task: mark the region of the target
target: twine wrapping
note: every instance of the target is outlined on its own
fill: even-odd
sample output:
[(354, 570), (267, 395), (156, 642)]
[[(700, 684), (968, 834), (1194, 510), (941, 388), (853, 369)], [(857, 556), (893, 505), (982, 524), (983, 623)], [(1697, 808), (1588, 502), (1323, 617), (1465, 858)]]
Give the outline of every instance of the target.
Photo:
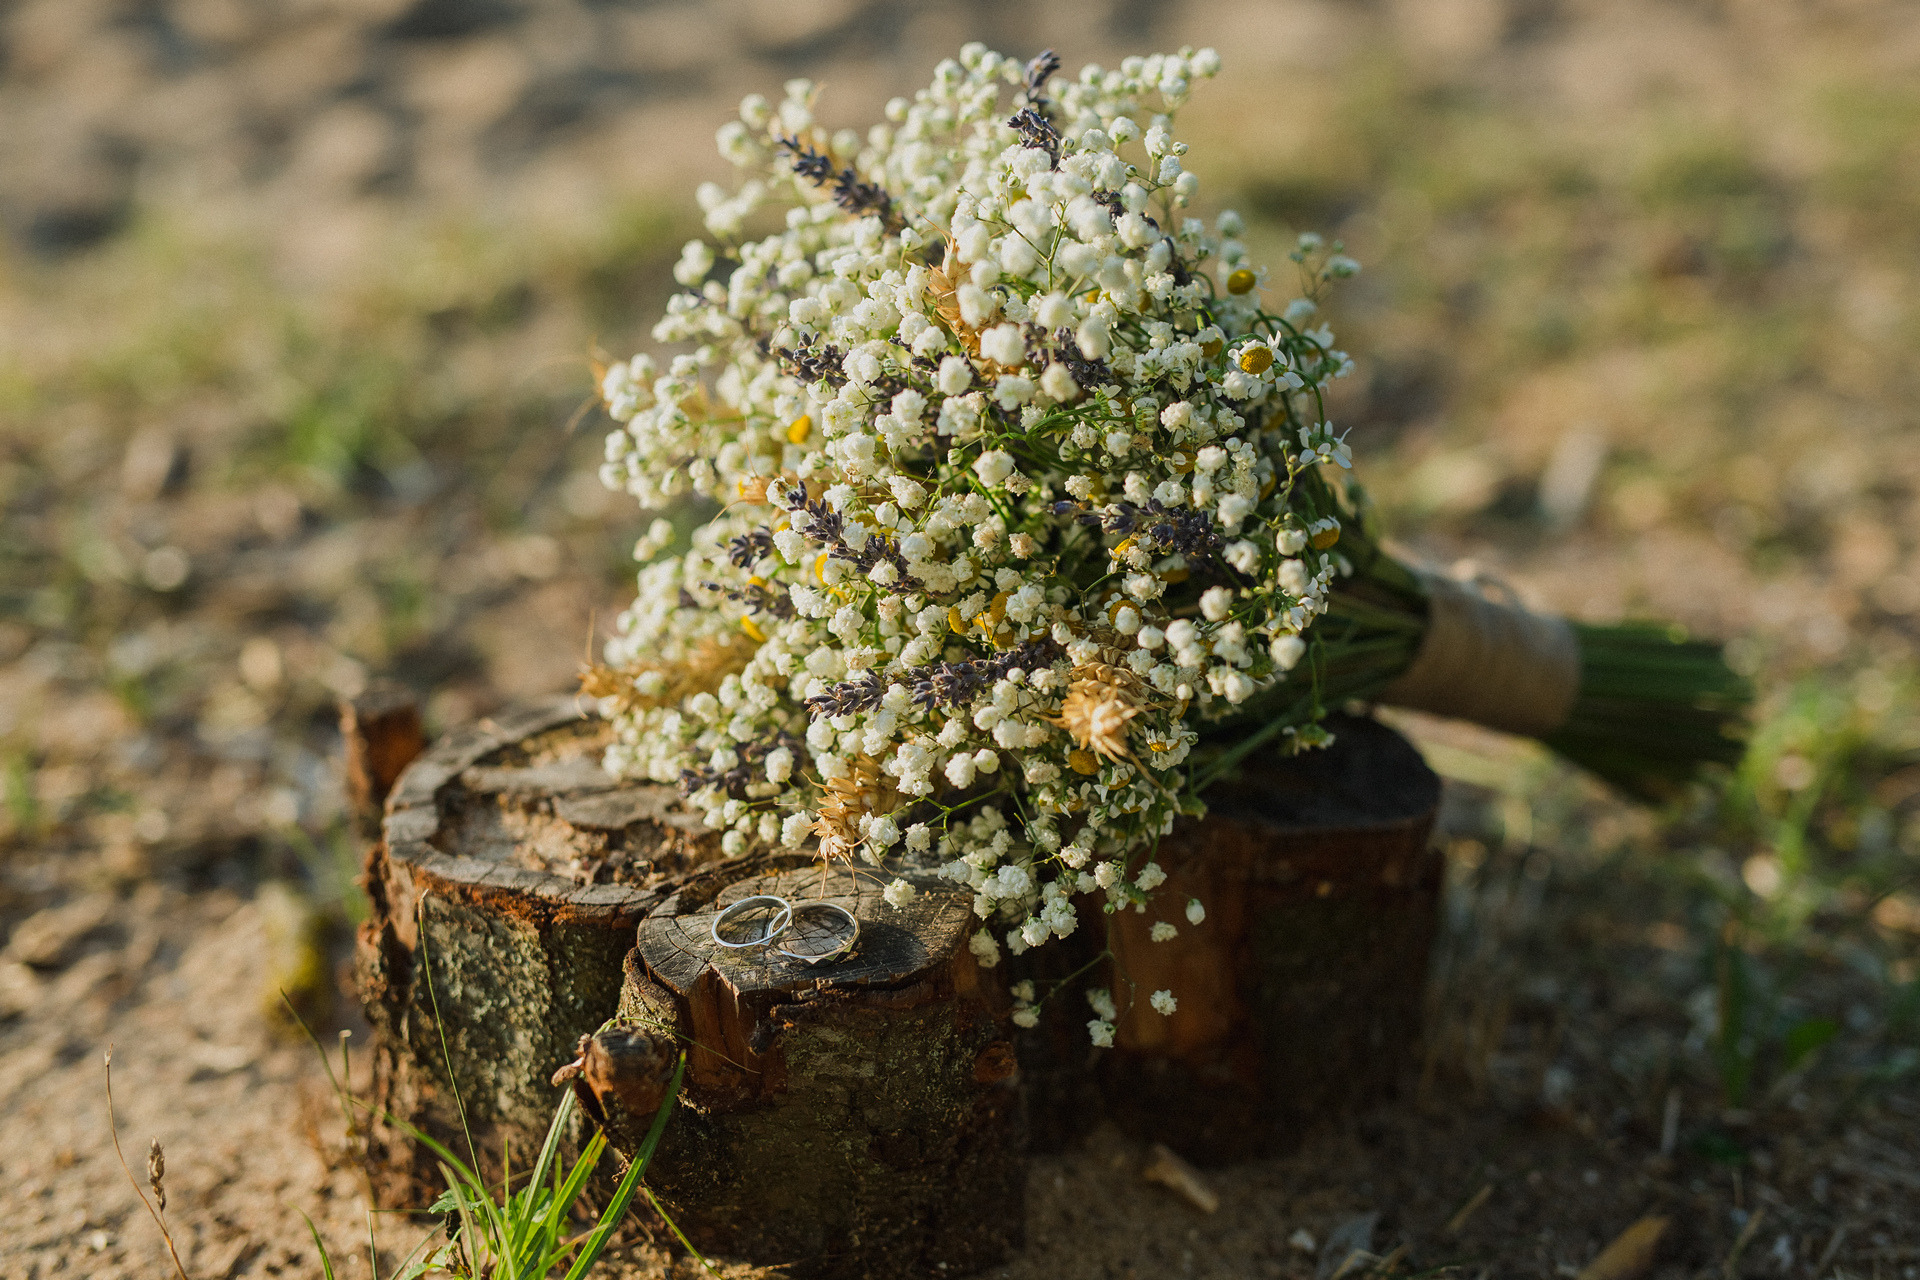
[(1532, 613), (1522, 607), (1488, 600), (1471, 586), (1435, 574), (1424, 579), (1429, 592), (1429, 625), (1413, 663), (1378, 695), (1381, 702), (1470, 721), (1491, 728), (1537, 737), (1549, 735), (1567, 722), (1581, 685), (1578, 638), (1566, 619)]

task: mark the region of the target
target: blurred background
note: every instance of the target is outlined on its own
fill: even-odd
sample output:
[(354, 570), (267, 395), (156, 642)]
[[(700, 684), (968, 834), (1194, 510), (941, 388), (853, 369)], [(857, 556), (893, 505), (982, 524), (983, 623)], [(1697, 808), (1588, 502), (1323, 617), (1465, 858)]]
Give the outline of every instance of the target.
[[(1482, 1180), (1502, 1187), (1454, 1250), (1534, 1274), (1574, 1270), (1648, 1203), (1691, 1205), (1678, 1258), (1752, 1274), (1916, 1274), (1920, 1047), (1920, 501), (1920, 9), (1901, 0), (1271, 0), (927, 3), (845, 0), (16, 0), (0, 5), (0, 1089), (0, 1209), (32, 1229), (0, 1250), (0, 1274), (134, 1274), (157, 1258), (102, 1142), (96, 1053), (116, 1033), (152, 1050), (126, 1105), (156, 1132), (228, 1132), (225, 1174), (175, 1159), (205, 1212), (191, 1244), (205, 1275), (300, 1267), (284, 1201), (352, 1225), (353, 1186), (320, 1119), (277, 1166), (318, 1069), (272, 1031), (271, 985), (306, 989), (319, 1019), (352, 1022), (331, 971), (357, 903), (337, 758), (336, 699), (393, 676), (425, 698), (431, 731), (567, 685), (631, 590), (629, 549), (652, 515), (601, 489), (591, 359), (645, 348), (703, 179), (731, 180), (711, 141), (742, 95), (813, 77), (827, 123), (864, 125), (970, 38), (1023, 58), (1050, 46), (1078, 66), (1185, 44), (1218, 46), (1227, 65), (1181, 115), (1205, 211), (1242, 210), (1258, 257), (1277, 263), (1300, 230), (1341, 238), (1365, 268), (1328, 310), (1357, 367), (1332, 412), (1400, 545), (1442, 565), (1468, 557), (1536, 603), (1592, 620), (1655, 615), (1720, 638), (1763, 693), (1755, 750), (1743, 771), (1661, 815), (1625, 805), (1517, 743), (1430, 722), (1403, 720), (1450, 779), (1451, 904), (1421, 1098), (1521, 1153), (1483, 1177), (1470, 1154), (1395, 1159), (1448, 1216)], [(1313, 1270), (1283, 1229), (1373, 1207), (1411, 1233), (1425, 1210), (1381, 1204), (1388, 1175), (1371, 1166), (1318, 1209), (1266, 1189), (1275, 1242), (1187, 1253), (1225, 1276)], [(1080, 1238), (1042, 1195), (1035, 1248)], [(1136, 1240), (1100, 1266), (1158, 1256)]]

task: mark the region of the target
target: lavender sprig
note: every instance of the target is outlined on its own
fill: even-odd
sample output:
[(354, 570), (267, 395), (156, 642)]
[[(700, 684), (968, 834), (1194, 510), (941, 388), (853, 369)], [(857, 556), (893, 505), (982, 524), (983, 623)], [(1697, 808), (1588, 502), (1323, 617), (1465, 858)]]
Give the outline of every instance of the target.
[(777, 140), (779, 146), (791, 154), (794, 172), (819, 186), (833, 185), (833, 199), (843, 209), (856, 216), (879, 215), (890, 229), (897, 229), (898, 222), (891, 198), (879, 184), (862, 181), (852, 167), (836, 170), (831, 160), (797, 138), (780, 135)]
[(700, 583), (704, 589), (718, 593), (722, 598), (746, 608), (750, 613), (765, 613), (784, 621), (795, 616), (796, 611), (786, 587), (775, 589), (761, 583), (752, 583), (744, 588), (731, 588), (709, 581)]
[(1143, 506), (1121, 501), (1099, 510), (1090, 510), (1071, 500), (1056, 501), (1051, 508), (1055, 515), (1075, 515), (1081, 524), (1105, 533), (1134, 537), (1140, 544), (1169, 553), (1181, 554), (1190, 561), (1213, 562), (1224, 543), (1208, 512), (1189, 509), (1171, 510), (1157, 499), (1150, 499)]
[(895, 541), (882, 533), (869, 531), (863, 544), (857, 550), (846, 540), (846, 520), (823, 500), (808, 501), (804, 488), (796, 487), (782, 494), (786, 511), (805, 517), (804, 528), (797, 518), (792, 526), (813, 542), (824, 547), (831, 558), (849, 563), (870, 577), (880, 563), (885, 562), (895, 570), (892, 579), (884, 584), (894, 594), (905, 594), (922, 589), (922, 582), (908, 571), (908, 562)]
[(985, 658), (959, 662), (944, 662), (925, 669), (910, 687), (910, 695), (915, 704), (925, 708), (965, 706), (982, 690), (991, 687), (1015, 668), (1030, 672), (1050, 665), (1061, 656), (1061, 647), (1048, 636), (1030, 640), (1011, 650)]
[(684, 797), (709, 787), (716, 787), (730, 798), (742, 798), (746, 788), (758, 776), (763, 778), (766, 759), (775, 750), (784, 748), (798, 756), (804, 752), (806, 744), (799, 738), (781, 729), (769, 738), (740, 746), (735, 753), (738, 762), (724, 770), (710, 765), (683, 769), (678, 780), (679, 791)]

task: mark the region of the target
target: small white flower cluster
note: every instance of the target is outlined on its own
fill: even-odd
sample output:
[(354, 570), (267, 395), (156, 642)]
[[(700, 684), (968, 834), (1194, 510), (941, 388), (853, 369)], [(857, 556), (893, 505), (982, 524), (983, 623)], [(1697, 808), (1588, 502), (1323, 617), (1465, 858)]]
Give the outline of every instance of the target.
[[(1172, 131), (1174, 110), (1220, 63), (1211, 49), (1137, 59), (1056, 84), (1050, 54), (1026, 66), (972, 44), (864, 136), (816, 123), (813, 84), (796, 79), (778, 103), (751, 96), (718, 140), (745, 178), (732, 193), (709, 184), (699, 196), (714, 243), (688, 244), (658, 341), (692, 345), (662, 366), (643, 354), (606, 371), (601, 392), (613, 418), (602, 478), (653, 508), (690, 492), (722, 505), (684, 554), (648, 563), (605, 660), (629, 682), (604, 704), (618, 725), (609, 770), (679, 784), (732, 852), (817, 842), (821, 854), (916, 860), (970, 890), (983, 927), (971, 946), (983, 965), (1074, 931), (1077, 894), (1137, 908), (1166, 876), (1145, 855), (1181, 812), (1198, 812), (1185, 765), (1204, 725), (1279, 683), (1309, 677), (1314, 623), (1348, 564), (1336, 550), (1343, 508), (1319, 468), (1351, 461), (1320, 407), (1324, 384), (1351, 368), (1324, 326), (1310, 328), (1320, 284), (1353, 272), (1352, 261), (1308, 236), (1294, 254), (1307, 296), (1269, 313), (1231, 211), (1208, 224), (1183, 214), (1199, 186)], [(671, 531), (655, 528), (635, 552), (655, 556)], [(1094, 1039), (1113, 1034), (1110, 1009), (1094, 1022)], [(781, 208), (781, 230), (747, 238)]]

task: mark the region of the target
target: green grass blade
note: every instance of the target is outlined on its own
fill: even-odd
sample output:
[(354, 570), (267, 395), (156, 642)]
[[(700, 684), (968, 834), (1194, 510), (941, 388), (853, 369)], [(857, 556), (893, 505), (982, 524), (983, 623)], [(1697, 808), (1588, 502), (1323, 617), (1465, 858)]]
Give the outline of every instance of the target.
[(466, 1184), (443, 1161), (441, 1170), (454, 1199), (454, 1214), (459, 1220), (459, 1237), (475, 1271), (479, 1270), (477, 1251), (485, 1242), (475, 1223), (475, 1213), (466, 1190)]
[(669, 1228), (675, 1237), (704, 1270), (711, 1274), (718, 1274), (713, 1266), (693, 1244), (665, 1210), (650, 1189), (642, 1185), (640, 1189), (655, 1212)]
[(401, 1127), (412, 1138), (428, 1148), (442, 1164), (449, 1183), (449, 1190), (454, 1190), (457, 1184), (485, 1187), (477, 1171), (463, 1162), (446, 1146), (422, 1131), (383, 1112), (383, 1117)]
[(500, 1202), (504, 1231), (503, 1245), (509, 1257), (516, 1257), (519, 1252), (526, 1214), (524, 1206), (515, 1204), (517, 1199), (512, 1190), (511, 1163), (511, 1134), (502, 1134), (502, 1176), (500, 1184)]
[(448, 1077), (449, 1086), (455, 1101), (473, 1165), (476, 1169), (481, 1164), (474, 1141), (445, 1036), (444, 1024), (437, 1000), (437, 994), (433, 980), (424, 917), (425, 896), (416, 909), (415, 924), (420, 943), (422, 969), (425, 975), (434, 1017), (434, 1025)]
[(598, 1260), (620, 1219), (624, 1214), (663, 1134), (668, 1120), (675, 1107), (685, 1070), (687, 1056), (682, 1052), (666, 1095), (646, 1137), (621, 1180), (615, 1194), (565, 1276), (565, 1280), (581, 1280)]
[(525, 1192), (526, 1202), (530, 1209), (545, 1200), (546, 1210), (544, 1215), (529, 1211), (526, 1225), (529, 1239), (535, 1241), (539, 1254), (543, 1257), (550, 1253), (568, 1206), (557, 1198), (557, 1188), (548, 1187), (549, 1178), (557, 1175), (556, 1162), (565, 1126), (572, 1113), (574, 1100), (571, 1090), (565, 1090), (556, 1110), (540, 1154)]
[(570, 1208), (582, 1192), (586, 1181), (598, 1164), (608, 1144), (604, 1133), (596, 1132), (563, 1182), (555, 1191), (555, 1201), (563, 1213)]
[(303, 1210), (297, 1210), (305, 1221), (316, 1247), (321, 1262), (324, 1280), (334, 1280), (334, 1272), (329, 1255), (313, 1221)]
[[(493, 1258), (506, 1261), (513, 1256), (508, 1248), (509, 1228), (503, 1207), (495, 1203), (488, 1187), (479, 1178), (458, 1176), (443, 1166), (443, 1171), (455, 1196), (468, 1253), (473, 1256), (482, 1247)], [(474, 1256), (475, 1267), (479, 1270), (479, 1259)]]

